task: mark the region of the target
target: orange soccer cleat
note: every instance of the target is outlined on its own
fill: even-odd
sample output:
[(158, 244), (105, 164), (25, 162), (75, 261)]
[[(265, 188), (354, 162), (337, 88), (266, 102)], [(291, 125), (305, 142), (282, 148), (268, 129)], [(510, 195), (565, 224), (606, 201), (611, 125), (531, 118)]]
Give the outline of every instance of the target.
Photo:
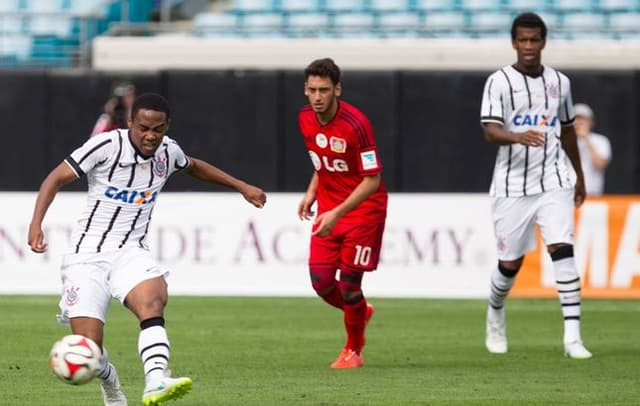
[(359, 368), (364, 365), (364, 361), (361, 355), (350, 349), (344, 348), (336, 360), (331, 364), (331, 368), (336, 369), (340, 369)]

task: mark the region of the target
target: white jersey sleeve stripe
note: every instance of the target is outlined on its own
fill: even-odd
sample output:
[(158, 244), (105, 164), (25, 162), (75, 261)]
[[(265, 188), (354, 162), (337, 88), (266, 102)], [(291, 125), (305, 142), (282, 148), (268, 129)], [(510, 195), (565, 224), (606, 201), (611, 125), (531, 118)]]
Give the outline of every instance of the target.
[(76, 176), (76, 177), (80, 178), (80, 177), (84, 176), (84, 172), (75, 160), (70, 156), (66, 158), (64, 162), (70, 167)]

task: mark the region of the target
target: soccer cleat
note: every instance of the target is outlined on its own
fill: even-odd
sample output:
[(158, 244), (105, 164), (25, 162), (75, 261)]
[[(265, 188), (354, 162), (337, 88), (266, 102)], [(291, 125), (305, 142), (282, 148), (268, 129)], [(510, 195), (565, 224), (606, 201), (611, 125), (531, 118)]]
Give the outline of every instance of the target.
[(340, 369), (359, 368), (364, 365), (363, 359), (361, 355), (350, 349), (344, 348), (336, 360), (331, 364), (331, 368), (336, 369)]
[(187, 377), (174, 378), (166, 377), (157, 382), (147, 386), (143, 392), (142, 403), (145, 406), (157, 406), (169, 400), (180, 398), (189, 392), (192, 387), (192, 380)]
[(566, 357), (573, 359), (588, 359), (592, 357), (592, 353), (586, 349), (581, 341), (576, 341), (564, 344), (564, 353)]
[(115, 379), (108, 381), (101, 380), (100, 386), (103, 396), (105, 406), (127, 406), (128, 404), (125, 394), (122, 392), (119, 381), (117, 375), (115, 375)]
[(507, 345), (506, 330), (504, 321), (491, 321), (487, 320), (486, 331), (486, 339), (485, 343), (487, 350), (491, 353), (502, 354), (507, 352)]

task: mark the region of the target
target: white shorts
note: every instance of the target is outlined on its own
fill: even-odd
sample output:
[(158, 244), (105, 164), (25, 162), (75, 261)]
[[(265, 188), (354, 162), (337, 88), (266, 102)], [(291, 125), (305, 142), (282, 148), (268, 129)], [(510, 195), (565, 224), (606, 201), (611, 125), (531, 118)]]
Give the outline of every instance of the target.
[(169, 273), (159, 267), (149, 251), (138, 247), (128, 247), (119, 250), (101, 253), (68, 254), (64, 256), (61, 268), (62, 289), (62, 295), (59, 305), (62, 312), (58, 319), (63, 323), (72, 317), (89, 317), (99, 319), (104, 323), (111, 299), (116, 298), (123, 304), (128, 293), (137, 285), (145, 280), (161, 276), (167, 277)]
[(499, 260), (510, 261), (518, 259), (537, 246), (534, 224), (538, 225), (545, 245), (560, 243), (573, 244), (574, 236), (574, 190), (565, 188), (523, 197), (495, 197), (492, 202), (493, 220)]

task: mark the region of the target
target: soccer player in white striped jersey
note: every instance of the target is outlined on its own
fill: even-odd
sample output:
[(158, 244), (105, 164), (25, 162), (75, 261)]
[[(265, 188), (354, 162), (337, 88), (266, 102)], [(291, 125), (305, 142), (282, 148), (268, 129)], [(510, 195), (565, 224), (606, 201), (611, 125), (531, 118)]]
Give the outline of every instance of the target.
[[(505, 313), (504, 303), (523, 261), (525, 254), (536, 246), (534, 224), (538, 225), (554, 266), (557, 288), (564, 318), (564, 352), (567, 357), (581, 359), (589, 358), (593, 355), (583, 346), (580, 330), (580, 279), (575, 265), (573, 251), (574, 225), (574, 207), (581, 205), (585, 197), (584, 179), (573, 124), (574, 116), (570, 82), (567, 76), (541, 63), (541, 55), (546, 43), (546, 27), (542, 19), (534, 13), (523, 13), (516, 17), (511, 28), (512, 45), (517, 55), (517, 63), (501, 68), (489, 76), (485, 84), (481, 109), (481, 119), (486, 140), (499, 146), (491, 187), (493, 219), (498, 255), (498, 263), (491, 276), (489, 303), (487, 317), (486, 346), (490, 353), (507, 353)], [(567, 155), (577, 175), (575, 186), (571, 183), (569, 169), (566, 164)]]
[(58, 190), (67, 183), (86, 175), (89, 187), (87, 207), (72, 235), (72, 243), (62, 261), (61, 272), (63, 290), (60, 306), (62, 313), (61, 319), (69, 322), (73, 333), (89, 337), (103, 349), (103, 367), (99, 375), (105, 406), (126, 406), (127, 400), (121, 389), (115, 367), (109, 362), (107, 353), (103, 346), (103, 328), (111, 297), (121, 301), (139, 320), (141, 329), (138, 339), (138, 346), (146, 381), (142, 402), (144, 406), (157, 405), (182, 396), (191, 389), (192, 381), (188, 377), (172, 378), (169, 374), (170, 343), (164, 325), (163, 311), (168, 298), (165, 277), (169, 274), (158, 266), (147, 247), (147, 234), (154, 206), (161, 189), (172, 172), (183, 171), (201, 180), (235, 189), (250, 203), (259, 208), (265, 204), (266, 196), (261, 189), (244, 182), (201, 160), (187, 156), (173, 139), (166, 136), (170, 121), (170, 110), (167, 101), (157, 94), (143, 94), (134, 101), (129, 120), (130, 130), (116, 130), (96, 135), (76, 150), (47, 176), (40, 188), (28, 234), (28, 243), (35, 253), (44, 253), (47, 247), (42, 229), (42, 221)]

